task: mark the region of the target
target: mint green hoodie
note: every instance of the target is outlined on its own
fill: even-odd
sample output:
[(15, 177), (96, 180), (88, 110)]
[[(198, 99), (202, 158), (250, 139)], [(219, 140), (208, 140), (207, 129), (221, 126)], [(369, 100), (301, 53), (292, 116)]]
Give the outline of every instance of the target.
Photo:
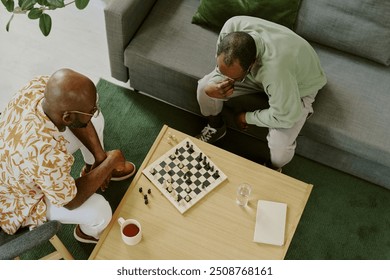
[(246, 79), (250, 80), (262, 86), (269, 99), (270, 108), (246, 113), (246, 119), (247, 123), (263, 127), (280, 128), (290, 128), (301, 117), (302, 109), (302, 105), (301, 98), (310, 95), (316, 94), (326, 83), (326, 78), (320, 64), (319, 58), (308, 42), (286, 27), (259, 18), (246, 16), (237, 16), (228, 20), (223, 27), (221, 31), (217, 42), (217, 46), (226, 35), (232, 32), (239, 31), (247, 32), (254, 38), (257, 49), (257, 59)]

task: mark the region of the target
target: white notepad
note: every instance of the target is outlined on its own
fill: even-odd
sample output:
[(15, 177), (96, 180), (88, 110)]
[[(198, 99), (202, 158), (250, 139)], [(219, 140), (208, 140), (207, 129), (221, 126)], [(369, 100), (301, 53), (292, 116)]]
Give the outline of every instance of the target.
[(287, 205), (288, 204), (262, 200), (258, 200), (257, 210), (256, 221), (254, 237), (254, 241), (257, 242), (275, 245), (281, 246), (284, 244), (285, 234), (286, 215), (287, 209)]

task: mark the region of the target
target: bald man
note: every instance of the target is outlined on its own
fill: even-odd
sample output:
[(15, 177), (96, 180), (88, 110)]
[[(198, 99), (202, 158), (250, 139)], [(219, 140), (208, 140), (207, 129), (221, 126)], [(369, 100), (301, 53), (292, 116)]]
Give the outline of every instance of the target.
[[(63, 223), (76, 224), (74, 235), (78, 241), (88, 243), (97, 243), (101, 233), (111, 220), (112, 214), (111, 207), (104, 197), (96, 192), (100, 187), (104, 192), (110, 180), (124, 180), (134, 175), (136, 169), (133, 163), (126, 161), (120, 150), (104, 151), (103, 136), (104, 120), (98, 105), (98, 97), (95, 86), (89, 78), (70, 69), (59, 69), (50, 77), (42, 76), (34, 79), (14, 96), (0, 117), (0, 226), (7, 234), (13, 234), (21, 227), (33, 228), (49, 220), (57, 220)], [(80, 178), (74, 179), (70, 174), (74, 159), (72, 154), (80, 149), (85, 162)]]

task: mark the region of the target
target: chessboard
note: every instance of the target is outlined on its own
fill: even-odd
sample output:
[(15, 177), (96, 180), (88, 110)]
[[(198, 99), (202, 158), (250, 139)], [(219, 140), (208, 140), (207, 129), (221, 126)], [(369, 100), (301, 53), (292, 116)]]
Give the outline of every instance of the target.
[(186, 138), (174, 146), (163, 155), (148, 166), (142, 172), (159, 190), (182, 214), (193, 206), (201, 199), (228, 178), (189, 138)]

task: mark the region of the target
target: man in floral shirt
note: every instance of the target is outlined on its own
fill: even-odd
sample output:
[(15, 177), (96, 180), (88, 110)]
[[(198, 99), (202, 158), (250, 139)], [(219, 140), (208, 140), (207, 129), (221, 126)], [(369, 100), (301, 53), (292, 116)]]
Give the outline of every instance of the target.
[[(95, 86), (90, 79), (70, 69), (60, 69), (50, 77), (43, 76), (34, 79), (14, 96), (0, 117), (0, 226), (7, 234), (13, 234), (21, 227), (27, 226), (31, 229), (49, 220), (58, 220), (63, 223), (77, 224), (74, 233), (76, 240), (88, 243), (96, 243), (101, 233), (111, 220), (112, 210), (103, 196), (95, 193), (100, 187), (103, 191), (111, 180), (125, 180), (136, 172), (134, 164), (125, 160), (121, 150), (103, 151), (103, 134), (104, 120), (97, 103), (98, 97)], [(74, 179), (70, 174), (74, 159), (72, 155), (79, 148), (82, 153), (86, 164), (79, 179)]]

